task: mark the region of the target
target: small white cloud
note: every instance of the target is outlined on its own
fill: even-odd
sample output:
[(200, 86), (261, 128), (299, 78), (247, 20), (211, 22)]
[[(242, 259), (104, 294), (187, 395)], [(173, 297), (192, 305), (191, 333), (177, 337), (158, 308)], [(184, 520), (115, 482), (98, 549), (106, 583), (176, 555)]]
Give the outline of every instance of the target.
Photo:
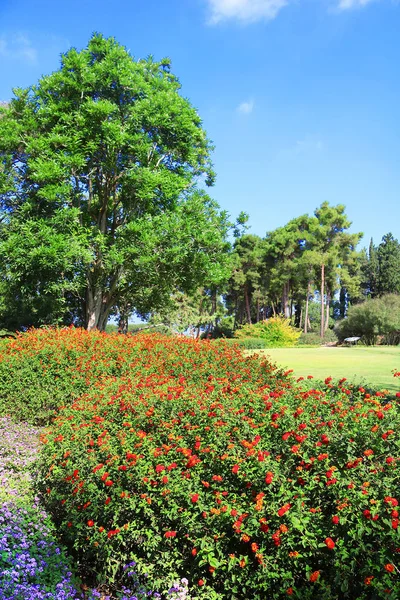
[(301, 154), (311, 152), (319, 152), (323, 150), (324, 146), (323, 142), (319, 139), (312, 136), (306, 136), (302, 139), (297, 141), (296, 142), (294, 150), (296, 154)]
[(289, 0), (207, 0), (211, 11), (210, 24), (216, 24), (222, 21), (230, 19), (235, 19), (245, 23), (250, 23), (262, 20), (271, 20), (275, 18), (281, 9), (287, 5)]
[(364, 7), (365, 6), (376, 0), (340, 0), (338, 5), (338, 9), (341, 10), (347, 10)]
[(249, 114), (253, 111), (254, 105), (254, 101), (252, 100), (247, 100), (249, 101), (245, 101), (238, 105), (237, 109), (236, 109), (238, 113), (245, 114)]
[(306, 134), (303, 138), (299, 139), (290, 146), (280, 149), (277, 153), (276, 158), (282, 160), (291, 160), (302, 157), (315, 157), (323, 152), (326, 147), (323, 141), (317, 136), (309, 134)]
[(34, 64), (37, 60), (37, 52), (28, 37), (21, 33), (18, 33), (11, 36), (4, 36), (0, 38), (0, 56), (8, 58), (22, 60)]

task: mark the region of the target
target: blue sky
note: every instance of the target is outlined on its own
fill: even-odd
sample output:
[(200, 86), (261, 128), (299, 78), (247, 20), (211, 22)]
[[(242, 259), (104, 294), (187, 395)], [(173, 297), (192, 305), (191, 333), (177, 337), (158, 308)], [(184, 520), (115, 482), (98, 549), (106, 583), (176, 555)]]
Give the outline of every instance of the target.
[(325, 200), (333, 204), (343, 203), (353, 224), (352, 231), (364, 231), (364, 244), (368, 245), (371, 235), (377, 244), (389, 230), (400, 239), (400, 2), (396, 0), (146, 0), (0, 0), (0, 100), (10, 99), (13, 87), (24, 87), (36, 82), (40, 76), (58, 68), (60, 54), (72, 46), (83, 48), (94, 30), (115, 37), (138, 58), (153, 54), (155, 58), (170, 56), (173, 70), (182, 83), (182, 92), (198, 109), (209, 136), (215, 144), (214, 160), (218, 181), (210, 193), (234, 218), (242, 209), (250, 214), (251, 233), (262, 235), (301, 214), (310, 213)]

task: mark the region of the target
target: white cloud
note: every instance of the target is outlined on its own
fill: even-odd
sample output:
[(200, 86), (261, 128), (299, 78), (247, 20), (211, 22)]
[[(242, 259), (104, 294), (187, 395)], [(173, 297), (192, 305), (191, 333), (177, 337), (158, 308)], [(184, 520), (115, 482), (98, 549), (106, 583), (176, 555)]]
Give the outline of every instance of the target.
[(254, 102), (253, 100), (249, 100), (243, 102), (237, 106), (237, 112), (244, 114), (250, 114), (253, 110), (254, 106)]
[(294, 160), (300, 158), (307, 159), (314, 158), (324, 152), (326, 146), (318, 135), (306, 134), (304, 137), (295, 141), (290, 145), (285, 148), (281, 148), (277, 153), (276, 158), (280, 160)]
[(2, 56), (7, 58), (23, 60), (32, 64), (36, 63), (37, 59), (37, 52), (28, 37), (21, 33), (18, 33), (11, 36), (2, 36), (0, 39), (0, 57)]
[(323, 142), (320, 139), (313, 136), (306, 135), (303, 139), (297, 140), (295, 146), (294, 150), (296, 154), (301, 154), (311, 152), (320, 152), (323, 150), (324, 146)]
[(363, 7), (376, 0), (340, 0), (338, 5), (338, 9), (341, 10), (346, 10)]
[(287, 5), (289, 0), (207, 0), (211, 11), (210, 24), (216, 24), (224, 20), (235, 19), (245, 23), (255, 22), (261, 20), (270, 20), (275, 18), (280, 10)]

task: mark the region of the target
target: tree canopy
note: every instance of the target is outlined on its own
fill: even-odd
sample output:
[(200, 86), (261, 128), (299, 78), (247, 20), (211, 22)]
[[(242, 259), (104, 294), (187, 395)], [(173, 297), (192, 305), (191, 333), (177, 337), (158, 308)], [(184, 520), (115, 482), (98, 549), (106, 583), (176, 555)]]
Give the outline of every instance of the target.
[[(20, 303), (23, 314), (37, 315), (24, 320), (19, 325), (38, 324), (51, 314), (53, 321), (70, 319), (82, 322), (89, 328), (104, 329), (111, 311), (146, 313), (162, 304), (165, 298), (178, 287), (184, 292), (200, 286), (205, 278), (217, 282), (225, 275), (227, 217), (209, 197), (194, 187), (198, 181), (211, 185), (215, 179), (210, 157), (211, 146), (196, 110), (180, 93), (180, 81), (170, 72), (170, 61), (136, 60), (114, 39), (95, 34), (81, 52), (73, 48), (62, 56), (60, 69), (27, 89), (16, 89), (9, 105), (0, 109), (0, 252), (4, 261), (0, 270), (0, 314), (8, 313), (13, 297)], [(22, 266), (21, 252), (26, 259)]]

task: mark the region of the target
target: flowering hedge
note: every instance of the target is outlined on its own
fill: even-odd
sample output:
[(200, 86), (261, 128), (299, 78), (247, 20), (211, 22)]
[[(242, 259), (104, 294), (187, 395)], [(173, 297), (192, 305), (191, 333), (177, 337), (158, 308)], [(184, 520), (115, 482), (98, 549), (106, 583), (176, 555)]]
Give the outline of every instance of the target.
[[(140, 574), (146, 573), (152, 589), (164, 589), (171, 580), (188, 577), (193, 597), (205, 599), (275, 599), (289, 597), (305, 599), (396, 599), (400, 598), (399, 568), (399, 435), (400, 417), (398, 399), (346, 386), (344, 379), (335, 386), (329, 378), (318, 389), (292, 381), (289, 375), (254, 357), (243, 358), (237, 349), (223, 344), (147, 335), (110, 342), (125, 345), (119, 360), (129, 366), (121, 374), (101, 377), (81, 397), (59, 409), (55, 422), (44, 436), (39, 481), (46, 503), (68, 545), (73, 549), (81, 564), (98, 573), (100, 579), (123, 581), (122, 565), (133, 559)], [(107, 353), (107, 337), (92, 350), (91, 360), (96, 369)]]

